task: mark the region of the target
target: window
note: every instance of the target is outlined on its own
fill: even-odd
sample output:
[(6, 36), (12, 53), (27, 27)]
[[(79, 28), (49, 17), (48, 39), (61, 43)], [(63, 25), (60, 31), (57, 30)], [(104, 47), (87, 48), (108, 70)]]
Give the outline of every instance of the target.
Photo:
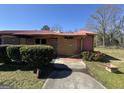
[(41, 39), (41, 44), (46, 44), (46, 39)]
[(38, 44), (46, 44), (47, 42), (47, 40), (45, 39), (35, 39), (35, 43)]
[(38, 44), (40, 44), (40, 39), (35, 39), (35, 43)]

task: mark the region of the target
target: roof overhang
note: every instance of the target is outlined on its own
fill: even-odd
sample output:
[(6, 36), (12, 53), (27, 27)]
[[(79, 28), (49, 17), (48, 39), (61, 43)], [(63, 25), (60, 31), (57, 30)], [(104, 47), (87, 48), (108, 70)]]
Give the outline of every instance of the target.
[(44, 31), (40, 30), (36, 31), (38, 30), (20, 30), (22, 31), (18, 30), (14, 31), (16, 30), (9, 30), (11, 31), (8, 30), (6, 31), (0, 31), (0, 35), (11, 35), (24, 36), (47, 36), (45, 35), (49, 36), (47, 35), (56, 36), (80, 36), (93, 35), (93, 36), (97, 34), (96, 33), (87, 31), (83, 31), (73, 32), (59, 32), (48, 31), (44, 30), (46, 31), (42, 30)]

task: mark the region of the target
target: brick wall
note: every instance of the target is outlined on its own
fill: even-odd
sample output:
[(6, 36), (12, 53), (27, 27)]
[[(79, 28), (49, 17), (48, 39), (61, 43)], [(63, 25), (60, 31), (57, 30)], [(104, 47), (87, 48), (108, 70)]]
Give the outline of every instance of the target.
[(59, 56), (60, 55), (72, 55), (76, 53), (77, 53), (78, 48), (77, 43), (77, 39), (76, 38), (72, 39), (70, 39), (58, 38), (58, 48), (57, 48)]
[(31, 45), (35, 44), (35, 39), (31, 38), (27, 38), (26, 40), (26, 44)]
[(1, 37), (2, 40), (2, 44), (15, 44), (13, 45), (20, 44), (26, 44), (30, 45), (35, 44), (35, 40), (32, 38), (22, 38), (14, 36), (11, 36), (5, 35)]
[(83, 50), (92, 51), (93, 49), (93, 40), (94, 40), (93, 36), (87, 36), (83, 38), (83, 42), (82, 45), (83, 43), (82, 47), (83, 45)]
[(19, 44), (20, 42), (19, 38), (15, 37), (17, 36), (13, 36), (3, 35), (5, 36), (1, 36), (2, 42), (2, 44)]
[(26, 43), (26, 38), (20, 38), (20, 44), (26, 44), (27, 42)]
[(82, 49), (85, 50), (93, 50), (93, 38), (94, 40), (93, 36), (89, 36), (83, 37), (82, 42), (81, 41), (81, 37), (75, 37), (71, 39), (66, 39), (62, 36), (58, 36), (54, 37), (54, 38), (53, 40), (53, 36), (49, 36), (39, 37), (35, 36), (37, 37), (28, 38), (24, 37), (26, 38), (21, 37), (23, 38), (19, 38), (15, 36), (11, 36), (5, 35), (6, 36), (1, 36), (2, 40), (2, 43), (5, 44), (30, 44), (28, 45), (33, 44), (35, 44), (35, 39), (38, 38), (43, 38), (47, 39), (47, 43), (48, 45), (52, 45), (57, 51), (58, 55), (70, 55), (79, 54), (81, 51), (81, 43), (82, 45)]

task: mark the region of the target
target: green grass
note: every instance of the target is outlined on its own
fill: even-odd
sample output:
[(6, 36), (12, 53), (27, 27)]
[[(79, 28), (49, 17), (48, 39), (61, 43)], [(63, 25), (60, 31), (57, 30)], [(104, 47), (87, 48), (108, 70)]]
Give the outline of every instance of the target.
[(9, 86), (13, 88), (26, 89), (41, 89), (44, 83), (45, 79), (46, 78), (42, 79), (38, 79), (36, 78), (36, 74), (34, 74), (32, 69), (27, 66), (20, 66), (9, 64), (1, 64), (0, 67), (0, 86)]
[(124, 88), (124, 49), (113, 49), (97, 48), (94, 50), (100, 51), (112, 57), (108, 62), (109, 62), (119, 67), (119, 71), (116, 73), (112, 73), (105, 70), (105, 68), (104, 64), (108, 64), (107, 63), (99, 62), (85, 62), (87, 65), (89, 69), (89, 73), (104, 85), (105, 87), (110, 88)]

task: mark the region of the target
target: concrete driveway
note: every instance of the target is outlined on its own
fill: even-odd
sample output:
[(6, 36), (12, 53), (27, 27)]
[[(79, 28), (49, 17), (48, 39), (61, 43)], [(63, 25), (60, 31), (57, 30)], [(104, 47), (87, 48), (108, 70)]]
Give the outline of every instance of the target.
[[(80, 72), (72, 72), (72, 73), (69, 71), (54, 71), (51, 75), (50, 77), (53, 77), (48, 79), (47, 80), (44, 85), (43, 88), (46, 89), (104, 89), (105, 87), (95, 80), (95, 79), (88, 75), (84, 73)], [(64, 75), (68, 77), (66, 77), (62, 76)], [(68, 75), (70, 76), (67, 76)]]
[[(58, 68), (54, 70), (56, 71), (53, 71), (49, 77), (46, 81), (43, 87), (41, 88), (46, 89), (104, 89), (105, 87), (89, 75), (83, 72), (87, 71), (86, 70), (86, 67), (84, 63), (81, 60), (81, 59), (77, 61), (75, 62), (74, 63), (72, 58), (72, 61), (67, 63), (66, 61), (67, 59), (63, 61), (63, 59), (56, 59), (55, 66), (55, 68)], [(77, 62), (79, 61), (79, 63)]]

